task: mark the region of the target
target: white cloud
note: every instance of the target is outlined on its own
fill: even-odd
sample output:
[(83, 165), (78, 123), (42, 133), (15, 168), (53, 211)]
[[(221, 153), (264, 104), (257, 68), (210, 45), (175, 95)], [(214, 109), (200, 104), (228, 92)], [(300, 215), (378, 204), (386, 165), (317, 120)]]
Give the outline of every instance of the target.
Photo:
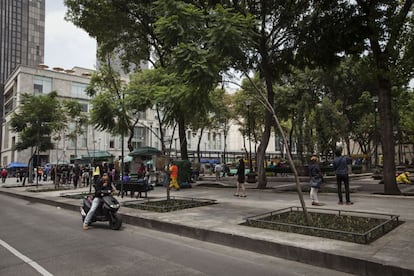
[(77, 27), (70, 22), (65, 21), (64, 17), (66, 9), (62, 4), (61, 8), (50, 11), (46, 10), (45, 41), (45, 63), (50, 67), (62, 67), (66, 69), (70, 69), (76, 66), (94, 69), (96, 62), (96, 41), (92, 38), (83, 30)]

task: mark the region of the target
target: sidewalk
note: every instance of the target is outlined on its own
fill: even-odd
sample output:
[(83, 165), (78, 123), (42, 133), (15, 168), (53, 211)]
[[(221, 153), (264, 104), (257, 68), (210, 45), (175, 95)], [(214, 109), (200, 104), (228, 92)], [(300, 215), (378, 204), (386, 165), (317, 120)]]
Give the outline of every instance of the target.
[[(124, 223), (137, 225), (201, 240), (302, 262), (359, 275), (414, 275), (414, 206), (414, 197), (404, 196), (388, 196), (372, 194), (372, 192), (381, 192), (381, 185), (367, 177), (351, 181), (351, 187), (357, 192), (350, 195), (355, 204), (351, 206), (337, 205), (337, 195), (333, 193), (319, 193), (319, 199), (327, 205), (318, 208), (373, 212), (399, 215), (405, 223), (371, 244), (365, 245), (290, 233), (248, 227), (240, 225), (246, 217), (292, 206), (301, 206), (296, 192), (280, 192), (279, 188), (295, 185), (294, 182), (284, 179), (267, 184), (270, 189), (262, 190), (254, 189), (255, 184), (248, 184), (247, 198), (233, 197), (235, 178), (224, 178), (219, 183), (209, 178), (205, 178), (190, 189), (181, 189), (181, 191), (170, 191), (172, 196), (214, 199), (219, 204), (165, 213), (157, 213), (123, 207), (119, 210), (123, 217)], [(1, 187), (0, 193), (18, 197), (33, 201), (78, 211), (80, 204), (80, 200), (61, 197), (61, 193), (76, 193), (89, 190), (89, 188), (81, 188), (76, 190), (45, 192), (27, 192), (28, 187), (17, 187), (5, 188)], [(165, 188), (157, 187), (148, 194), (150, 198), (165, 198), (166, 194)], [(118, 199), (122, 202), (133, 200), (128, 196)], [(304, 193), (306, 202), (310, 208), (309, 194)], [(8, 179), (7, 185), (13, 186), (12, 179)], [(411, 190), (413, 186), (407, 186), (403, 189)], [(230, 188), (217, 188), (213, 186), (222, 186)], [(78, 228), (81, 232), (81, 223)], [(325, 185), (335, 185), (330, 183)]]

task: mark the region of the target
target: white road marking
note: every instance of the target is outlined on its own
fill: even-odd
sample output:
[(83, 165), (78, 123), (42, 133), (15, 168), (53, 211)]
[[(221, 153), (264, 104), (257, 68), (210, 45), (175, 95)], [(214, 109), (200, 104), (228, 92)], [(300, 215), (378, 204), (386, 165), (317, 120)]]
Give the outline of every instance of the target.
[(50, 273), (37, 263), (32, 260), (26, 256), (22, 254), (7, 243), (4, 241), (0, 239), (0, 245), (1, 245), (23, 261), (31, 266), (42, 275), (47, 276), (52, 276), (54, 275)]

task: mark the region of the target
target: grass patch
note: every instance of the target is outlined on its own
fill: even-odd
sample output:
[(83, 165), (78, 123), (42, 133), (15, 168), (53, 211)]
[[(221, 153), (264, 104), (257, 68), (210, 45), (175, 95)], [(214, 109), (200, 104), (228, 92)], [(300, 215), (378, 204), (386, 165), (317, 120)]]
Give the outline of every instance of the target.
[(339, 240), (363, 244), (367, 244), (379, 238), (403, 223), (398, 220), (398, 216), (393, 215), (369, 213), (327, 209), (318, 209), (308, 208), (308, 212), (311, 219), (309, 224), (306, 223), (304, 214), (301, 208), (297, 207), (288, 208), (272, 212), (257, 216), (247, 218), (243, 225), (254, 227), (274, 230), (308, 235)]
[(205, 199), (185, 198), (181, 198), (171, 197), (170, 199), (154, 200), (150, 200), (142, 202), (125, 202), (124, 205), (126, 207), (144, 210), (158, 212), (168, 212), (181, 210), (211, 205), (217, 202), (214, 200)]

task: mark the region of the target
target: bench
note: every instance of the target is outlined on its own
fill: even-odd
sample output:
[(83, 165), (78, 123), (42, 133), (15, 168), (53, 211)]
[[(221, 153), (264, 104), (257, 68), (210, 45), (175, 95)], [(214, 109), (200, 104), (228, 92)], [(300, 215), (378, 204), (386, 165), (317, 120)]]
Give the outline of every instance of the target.
[[(115, 183), (115, 186), (118, 191), (118, 197), (122, 192), (122, 197), (125, 193), (126, 196), (129, 191), (132, 199), (134, 196), (136, 192), (137, 194), (136, 198), (141, 197), (139, 198), (143, 197), (147, 198), (147, 193), (152, 190), (153, 190), (153, 186), (148, 184), (146, 180), (142, 179), (134, 179), (123, 183), (123, 187), (122, 188), (122, 183), (120, 181)], [(120, 190), (123, 188), (123, 191)], [(142, 195), (144, 194), (145, 196)]]
[(265, 171), (268, 172), (273, 173), (275, 177), (278, 174), (282, 175), (280, 176), (285, 176), (289, 173), (292, 173), (292, 171), (290, 167), (276, 167), (272, 168), (266, 168)]

